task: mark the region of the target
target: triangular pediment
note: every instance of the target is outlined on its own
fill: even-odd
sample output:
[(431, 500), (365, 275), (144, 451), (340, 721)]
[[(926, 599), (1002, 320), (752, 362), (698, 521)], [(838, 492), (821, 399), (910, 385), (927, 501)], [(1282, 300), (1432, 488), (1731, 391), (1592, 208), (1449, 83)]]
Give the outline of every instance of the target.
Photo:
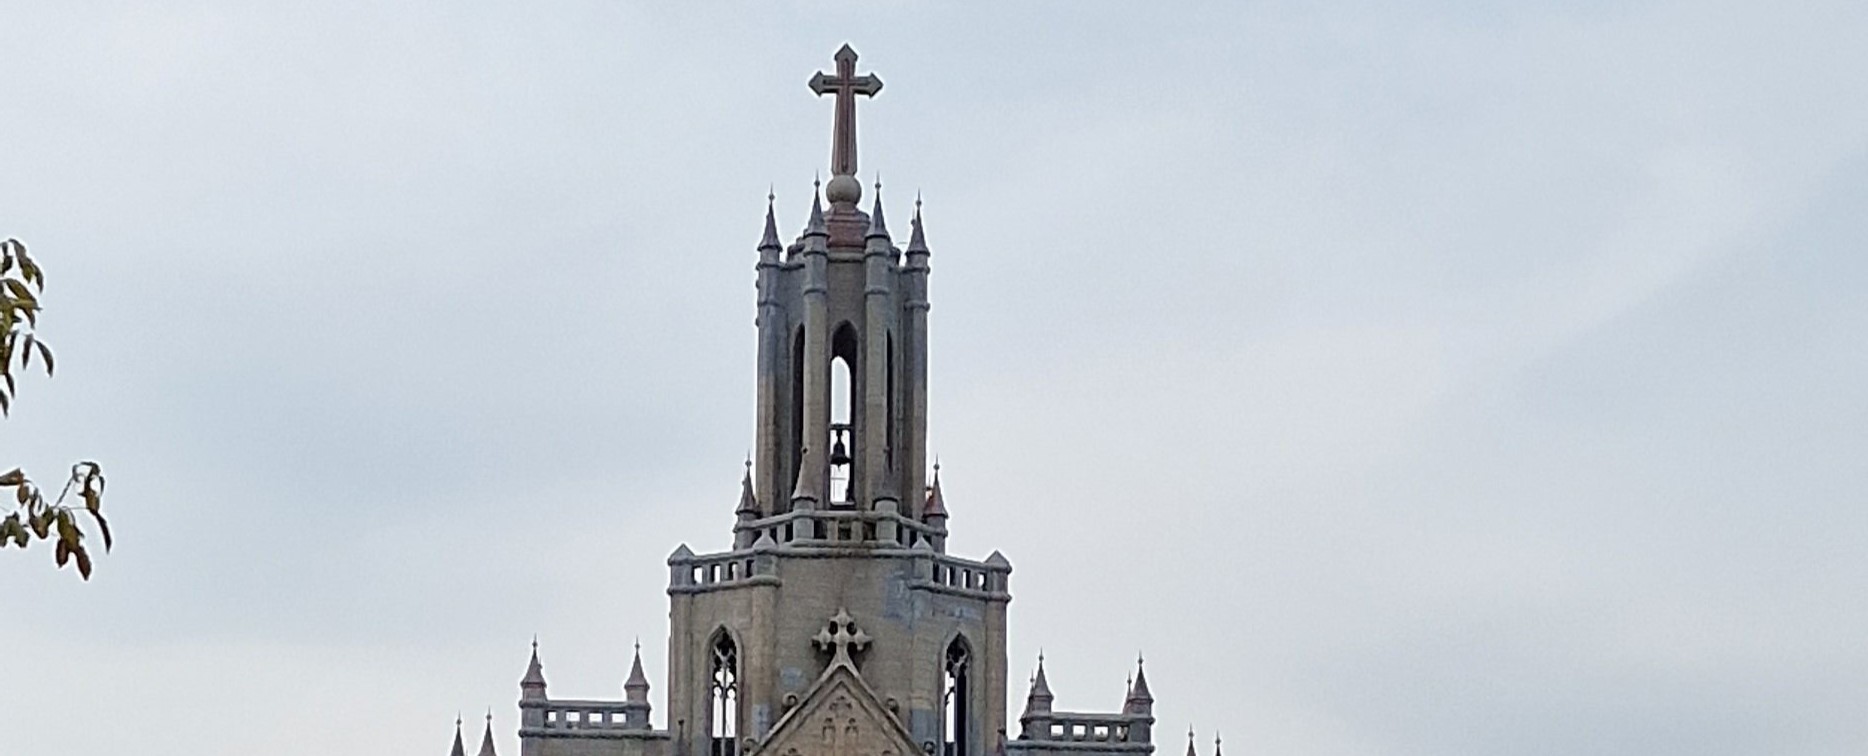
[(891, 713), (868, 685), (848, 665), (835, 665), (818, 680), (799, 703), (781, 717), (764, 743), (756, 752), (760, 756), (919, 756), (921, 751), (895, 715)]

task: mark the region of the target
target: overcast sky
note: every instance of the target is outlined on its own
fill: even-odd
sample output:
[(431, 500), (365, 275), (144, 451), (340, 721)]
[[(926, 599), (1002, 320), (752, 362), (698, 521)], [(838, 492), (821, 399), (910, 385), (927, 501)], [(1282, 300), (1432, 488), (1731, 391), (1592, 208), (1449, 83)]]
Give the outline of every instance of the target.
[(1868, 7), (1858, 2), (1104, 4), (755, 4), (252, 2), (2, 3), (0, 13), (0, 235), (22, 238), (49, 272), (42, 333), (58, 352), (59, 375), (24, 378), (0, 456), (51, 482), (75, 459), (102, 460), (118, 547), (86, 585), (43, 550), (0, 552), (0, 751), (27, 756), (445, 753), (456, 713), (495, 713), (502, 753), (514, 754), (517, 683), (536, 632), (553, 696), (617, 698), (639, 635), (661, 724), (668, 552), (725, 548), (753, 423), (753, 251), (770, 185), (787, 239), (803, 226), (813, 173), (827, 168), (831, 106), (804, 86), (846, 40), (888, 87), (860, 108), (862, 179), (879, 170), (893, 229), (922, 191), (932, 259), (931, 423), (958, 555), (1011, 558), (1012, 713), (1041, 646), (1060, 709), (1115, 709), (1137, 650), (1146, 651), (1162, 753), (1179, 754), (1187, 725), (1224, 732), (1227, 754), (1859, 754), (1868, 751), (1868, 296)]

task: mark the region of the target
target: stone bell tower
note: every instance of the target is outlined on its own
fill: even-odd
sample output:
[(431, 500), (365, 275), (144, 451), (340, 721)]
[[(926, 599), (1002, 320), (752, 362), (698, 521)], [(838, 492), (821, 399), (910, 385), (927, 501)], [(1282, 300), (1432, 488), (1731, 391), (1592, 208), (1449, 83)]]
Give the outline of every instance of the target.
[[(812, 91), (835, 96), (831, 178), (814, 198), (808, 220), (796, 241), (783, 245), (770, 206), (757, 252), (758, 334), (756, 449), (741, 488), (731, 552), (698, 556), (683, 546), (670, 559), (671, 626), (668, 718), (681, 756), (807, 753), (986, 756), (1005, 728), (1005, 620), (1010, 564), (995, 552), (984, 562), (948, 557), (945, 501), (925, 470), (927, 281), (929, 255), (917, 206), (906, 250), (892, 241), (879, 195), (862, 211), (863, 188), (856, 178), (856, 97), (881, 91), (878, 77), (856, 74), (857, 54), (846, 46), (835, 55), (836, 71), (811, 78)], [(836, 743), (822, 741), (833, 718)]]
[[(808, 225), (797, 242), (782, 247), (769, 209), (764, 239), (759, 247), (757, 412), (754, 493), (759, 518), (793, 511), (829, 509), (903, 513), (904, 495), (921, 493), (925, 486), (927, 249), (920, 235), (918, 213), (907, 253), (893, 245), (881, 209), (879, 185), (871, 213), (858, 209), (864, 190), (857, 179), (856, 96), (879, 94), (883, 84), (876, 76), (855, 74), (856, 53), (846, 45), (837, 54), (835, 75), (819, 73), (809, 81), (814, 92), (836, 96), (830, 182), (822, 187), (827, 212), (816, 197)], [(751, 534), (742, 532), (738, 545), (751, 545)]]

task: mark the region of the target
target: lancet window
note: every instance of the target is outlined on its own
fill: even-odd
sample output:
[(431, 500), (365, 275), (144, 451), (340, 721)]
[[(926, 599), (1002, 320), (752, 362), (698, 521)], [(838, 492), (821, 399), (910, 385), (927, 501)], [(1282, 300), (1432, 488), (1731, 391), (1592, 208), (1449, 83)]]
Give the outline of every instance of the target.
[(970, 694), (970, 651), (962, 638), (956, 637), (946, 650), (944, 665), (945, 691), (943, 697), (944, 715), (944, 756), (970, 756), (967, 746), (971, 736), (968, 730)]
[(727, 633), (720, 632), (711, 647), (710, 696), (711, 700), (710, 721), (710, 756), (736, 756), (739, 710), (738, 662), (736, 645)]

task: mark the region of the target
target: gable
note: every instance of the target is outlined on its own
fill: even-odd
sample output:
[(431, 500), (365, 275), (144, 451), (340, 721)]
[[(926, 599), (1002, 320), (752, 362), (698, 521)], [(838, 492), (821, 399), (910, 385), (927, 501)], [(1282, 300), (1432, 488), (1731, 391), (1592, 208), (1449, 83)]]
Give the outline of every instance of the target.
[(797, 705), (783, 715), (764, 744), (754, 752), (761, 756), (919, 756), (921, 751), (894, 715), (887, 711), (871, 689), (846, 666), (838, 665), (828, 671)]

